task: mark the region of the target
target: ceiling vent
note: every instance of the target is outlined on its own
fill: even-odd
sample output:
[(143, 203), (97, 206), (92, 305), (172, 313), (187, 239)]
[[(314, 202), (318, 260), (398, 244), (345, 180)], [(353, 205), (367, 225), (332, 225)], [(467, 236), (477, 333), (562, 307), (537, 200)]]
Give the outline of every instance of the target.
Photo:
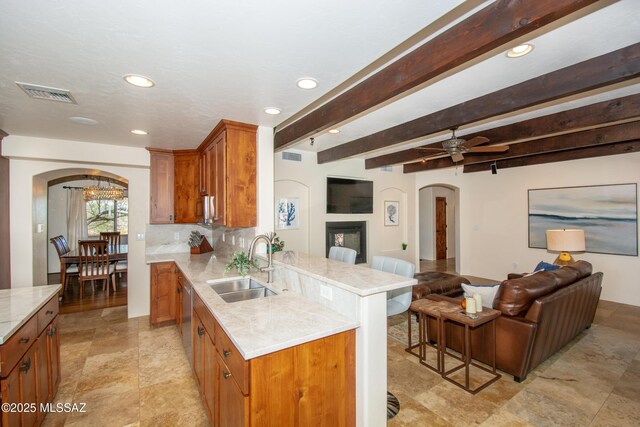
[(15, 82), (30, 98), (49, 100), (68, 103), (78, 104), (72, 96), (69, 90), (55, 88), (19, 82)]
[(393, 166), (384, 166), (380, 167), (380, 169), (382, 172), (393, 172)]
[(302, 160), (302, 156), (300, 153), (286, 152), (286, 151), (282, 153), (282, 159), (285, 160), (301, 162)]

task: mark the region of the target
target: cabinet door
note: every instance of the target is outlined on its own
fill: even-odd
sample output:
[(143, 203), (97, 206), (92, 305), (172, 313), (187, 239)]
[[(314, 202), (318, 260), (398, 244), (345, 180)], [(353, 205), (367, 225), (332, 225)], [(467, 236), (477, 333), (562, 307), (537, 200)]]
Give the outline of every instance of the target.
[(224, 132), (215, 140), (215, 217), (214, 223), (217, 224), (224, 225), (226, 217), (226, 206), (227, 208), (226, 197), (227, 170), (226, 163), (226, 132)]
[(204, 399), (205, 406), (209, 414), (209, 419), (213, 421), (215, 414), (215, 398), (217, 390), (217, 379), (215, 369), (215, 360), (216, 350), (211, 336), (205, 332), (203, 342), (203, 377), (202, 392)]
[[(5, 403), (21, 403), (19, 376), (20, 371), (18, 366), (12, 370), (6, 378), (0, 382), (2, 402)], [(19, 412), (9, 412), (1, 411), (2, 419), (1, 426), (19, 426), (21, 421), (21, 417)]]
[(47, 329), (47, 350), (48, 358), (50, 397), (53, 398), (57, 391), (61, 379), (60, 360), (60, 346), (58, 326), (58, 319), (57, 315)]
[(151, 307), (150, 321), (152, 325), (170, 321), (175, 321), (175, 314), (176, 300), (175, 296), (176, 290), (176, 269), (174, 263), (159, 263), (151, 265)]
[(206, 184), (207, 176), (207, 166), (206, 151), (202, 151), (204, 152), (199, 153), (198, 159), (199, 173), (199, 192), (200, 196), (207, 195), (207, 182)]
[[(18, 365), (15, 369), (19, 369), (20, 398), (20, 402), (24, 404), (30, 404), (35, 403), (37, 406), (37, 391), (38, 387), (37, 383), (36, 366), (37, 361), (36, 352), (37, 342), (31, 348), (23, 357)], [(22, 426), (32, 426), (36, 424), (38, 415), (36, 411), (31, 412), (22, 412)]]
[(195, 151), (191, 152), (179, 152), (174, 155), (174, 223), (196, 223), (197, 216), (197, 209), (199, 197), (199, 182), (198, 153)]
[(226, 170), (225, 199), (226, 203), (225, 210), (225, 226), (230, 227), (252, 227), (256, 225), (257, 219), (256, 164), (256, 134), (255, 129), (234, 126), (227, 129), (225, 142)]
[(216, 371), (219, 388), (217, 403), (218, 415), (218, 427), (228, 427), (249, 426), (249, 396), (244, 396), (219, 354), (216, 354)]
[(205, 195), (213, 196), (215, 192), (215, 140), (206, 148), (204, 153), (205, 159), (204, 182)]
[(151, 151), (150, 186), (150, 223), (174, 223), (174, 202), (173, 198), (174, 190), (174, 161), (173, 154), (169, 152), (165, 152)]
[[(47, 341), (46, 329), (39, 337), (34, 346), (35, 348), (35, 373), (37, 381), (37, 403), (47, 403), (52, 397), (50, 392), (51, 388), (49, 384), (49, 377)], [(46, 414), (42, 412), (38, 411), (38, 418), (42, 419)]]

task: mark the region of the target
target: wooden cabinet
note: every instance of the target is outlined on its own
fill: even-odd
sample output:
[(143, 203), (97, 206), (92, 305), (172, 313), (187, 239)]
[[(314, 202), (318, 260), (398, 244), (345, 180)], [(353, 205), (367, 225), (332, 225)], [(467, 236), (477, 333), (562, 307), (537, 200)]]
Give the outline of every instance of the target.
[(224, 120), (222, 120), (214, 129), (200, 146), (199, 150), (205, 155), (203, 178), (206, 187), (206, 194), (214, 197), (215, 205), (215, 224), (224, 225), (228, 227), (254, 227), (257, 221), (256, 168), (256, 136), (257, 126)]
[(193, 150), (181, 150), (177, 151), (173, 151), (174, 159), (174, 223), (196, 223), (201, 210), (199, 202), (200, 198), (199, 185), (199, 155), (197, 151)]
[(52, 401), (57, 391), (60, 380), (60, 373), (59, 344), (57, 327), (58, 323), (58, 302), (56, 294), (13, 335), (4, 344), (0, 345), (0, 385), (1, 399), (2, 403), (25, 405), (27, 410), (7, 412), (2, 411), (1, 426), (30, 426), (39, 425), (47, 414), (41, 410), (41, 405)]
[(224, 330), (220, 327), (198, 295), (194, 293), (193, 338), (193, 370), (204, 403), (213, 426), (321, 425), (355, 426), (355, 330), (348, 331), (248, 360), (244, 359)]
[(176, 316), (176, 298), (177, 276), (177, 269), (174, 262), (161, 263), (151, 264), (151, 293), (150, 324), (155, 325), (167, 322), (175, 322)]
[(178, 268), (178, 274), (176, 284), (176, 296), (175, 294), (176, 302), (175, 300), (176, 308), (176, 314), (175, 319), (178, 330), (181, 336), (182, 334), (183, 314), (182, 310), (182, 306), (184, 295), (183, 290), (184, 288), (183, 283), (185, 279)]
[(150, 152), (150, 223), (160, 224), (174, 222), (174, 202), (173, 198), (174, 192), (174, 157), (172, 152), (167, 150), (148, 149)]

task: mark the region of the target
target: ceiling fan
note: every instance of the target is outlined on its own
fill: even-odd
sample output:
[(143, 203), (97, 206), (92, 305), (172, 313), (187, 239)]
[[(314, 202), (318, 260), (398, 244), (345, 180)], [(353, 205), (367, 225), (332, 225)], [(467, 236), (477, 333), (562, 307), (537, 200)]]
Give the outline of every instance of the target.
[(478, 147), (476, 146), (488, 142), (489, 139), (481, 136), (477, 136), (468, 140), (456, 137), (455, 132), (456, 128), (452, 128), (452, 137), (442, 142), (442, 148), (417, 147), (418, 149), (426, 151), (433, 151), (434, 153), (423, 158), (423, 162), (429, 158), (438, 156), (446, 153), (451, 156), (452, 160), (456, 162), (462, 161), (464, 159), (463, 154), (470, 153), (480, 153), (503, 152), (507, 151), (509, 149), (508, 145), (498, 145), (482, 147)]

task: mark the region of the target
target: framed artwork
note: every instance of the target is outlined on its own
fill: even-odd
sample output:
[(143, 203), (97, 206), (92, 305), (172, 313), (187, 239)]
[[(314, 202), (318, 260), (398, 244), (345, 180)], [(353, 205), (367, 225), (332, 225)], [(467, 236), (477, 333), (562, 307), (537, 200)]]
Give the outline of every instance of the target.
[(638, 219), (637, 184), (624, 184), (537, 189), (528, 190), (528, 213), (529, 247), (546, 249), (546, 230), (570, 228), (583, 229), (585, 233), (586, 252), (638, 256)]
[(399, 201), (384, 201), (384, 226), (399, 226)]
[(299, 198), (281, 198), (276, 200), (275, 212), (276, 214), (275, 229), (299, 229)]

